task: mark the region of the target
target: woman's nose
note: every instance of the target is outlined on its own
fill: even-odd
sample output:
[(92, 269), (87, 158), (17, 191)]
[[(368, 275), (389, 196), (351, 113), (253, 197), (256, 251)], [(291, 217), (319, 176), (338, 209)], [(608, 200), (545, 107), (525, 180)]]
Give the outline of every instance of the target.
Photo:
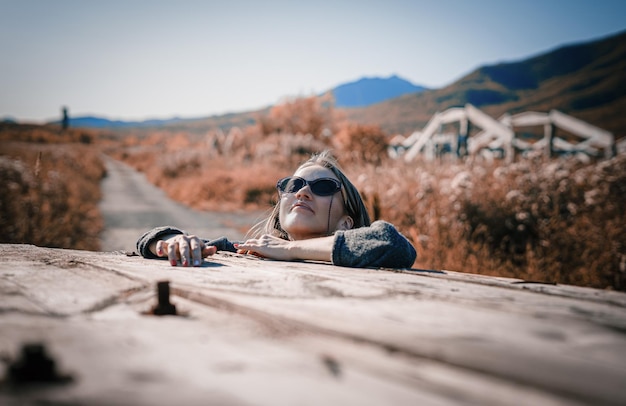
[(298, 198), (305, 197), (310, 199), (312, 194), (310, 188), (309, 184), (305, 185), (300, 189), (296, 192), (295, 197)]

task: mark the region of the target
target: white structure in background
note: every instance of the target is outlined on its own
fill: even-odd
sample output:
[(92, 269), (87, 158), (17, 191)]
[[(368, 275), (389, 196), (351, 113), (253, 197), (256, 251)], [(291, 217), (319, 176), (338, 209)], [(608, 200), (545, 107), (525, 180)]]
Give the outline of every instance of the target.
[[(530, 112), (521, 113), (511, 116), (504, 115), (500, 120), (511, 127), (544, 126), (544, 137), (533, 145), (518, 138), (514, 138), (514, 146), (519, 150), (525, 151), (530, 150), (544, 150), (546, 156), (552, 156), (555, 150), (571, 153), (584, 153), (588, 155), (597, 156), (602, 152), (605, 158), (609, 158), (615, 154), (615, 143), (613, 134), (607, 131), (556, 110), (552, 110), (548, 113)], [(556, 136), (556, 129), (562, 129), (581, 139), (579, 143), (571, 143), (562, 138)]]
[[(497, 152), (509, 162), (513, 159), (515, 151), (543, 150), (550, 157), (557, 151), (572, 153), (584, 153), (590, 155), (599, 155), (599, 151), (603, 151), (605, 158), (615, 154), (617, 150), (626, 149), (626, 142), (622, 142), (616, 147), (613, 134), (583, 121), (554, 110), (548, 113), (526, 112), (514, 115), (505, 114), (497, 121), (469, 103), (463, 107), (451, 108), (443, 112), (436, 113), (427, 124), (422, 131), (417, 131), (406, 138), (397, 135), (391, 142), (389, 153), (394, 158), (402, 155), (407, 163), (413, 160), (421, 153), (429, 159), (446, 152), (455, 152), (457, 156), (474, 155), (481, 154), (492, 158)], [(515, 137), (514, 128), (527, 126), (544, 126), (544, 138), (534, 143), (527, 142)], [(583, 139), (578, 143), (571, 143), (555, 135), (557, 127)], [(459, 122), (459, 133), (442, 133), (444, 124)], [(482, 131), (470, 137), (470, 124), (479, 127)]]
[[(402, 141), (399, 146), (406, 149), (404, 159), (408, 162), (416, 158), (419, 154), (424, 152), (428, 155), (437, 155), (439, 149), (445, 144), (451, 149), (455, 144), (457, 155), (461, 156), (468, 153), (468, 143), (470, 123), (483, 129), (481, 138), (472, 140), (472, 144), (481, 145), (481, 148), (487, 147), (495, 141), (499, 148), (505, 148), (504, 155), (508, 157), (512, 156), (512, 140), (514, 135), (512, 129), (487, 115), (472, 105), (468, 104), (463, 107), (451, 108), (443, 112), (436, 113), (427, 124), (422, 131), (417, 131)], [(459, 130), (458, 134), (442, 133), (443, 125), (459, 121)]]

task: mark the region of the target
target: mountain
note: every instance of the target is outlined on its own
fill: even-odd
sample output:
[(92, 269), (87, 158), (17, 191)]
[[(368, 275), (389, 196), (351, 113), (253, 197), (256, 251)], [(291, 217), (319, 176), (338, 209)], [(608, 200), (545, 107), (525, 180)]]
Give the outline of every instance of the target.
[[(265, 115), (269, 112), (269, 108), (240, 113), (229, 113), (225, 114), (199, 118), (187, 118), (155, 119), (140, 121), (133, 121), (111, 120), (102, 117), (86, 116), (74, 117), (70, 116), (69, 121), (70, 127), (79, 128), (92, 128), (121, 130), (128, 129), (142, 129), (151, 130), (156, 128), (161, 129), (166, 129), (174, 131), (186, 131), (196, 133), (205, 133), (207, 130), (220, 128), (224, 130), (227, 130), (233, 127), (244, 127), (255, 124), (259, 115)], [(62, 121), (56, 120), (46, 123), (59, 125)]]
[(483, 66), (445, 87), (403, 96), (359, 109), (346, 109), (346, 115), (350, 120), (365, 124), (379, 124), (386, 132), (407, 134), (424, 126), (435, 112), (470, 103), (496, 118), (507, 112), (512, 114), (525, 111), (538, 111), (545, 112), (556, 109), (612, 132), (618, 139), (626, 136), (626, 49), (626, 31), (587, 43), (569, 45), (520, 61)]
[[(389, 134), (401, 133), (407, 135), (423, 127), (437, 111), (470, 103), (496, 118), (507, 112), (512, 114), (525, 111), (547, 112), (553, 108), (612, 132), (618, 140), (626, 136), (626, 46), (626, 30), (615, 35), (584, 43), (567, 45), (523, 60), (482, 66), (447, 86), (437, 89), (425, 89), (411, 84), (396, 76), (384, 79), (376, 78), (366, 78), (334, 88), (337, 110), (345, 112), (346, 118), (356, 123), (380, 125)], [(71, 126), (139, 127), (167, 127), (172, 129), (202, 132), (212, 128), (227, 130), (234, 126), (244, 127), (255, 123), (258, 117), (268, 113), (269, 107), (260, 110), (194, 119), (151, 120), (144, 122), (108, 122), (92, 117), (82, 123), (80, 118), (72, 118)], [(391, 90), (379, 90), (383, 83), (391, 89), (413, 89), (408, 93), (370, 105), (375, 95), (389, 97)], [(352, 103), (365, 103), (363, 107), (350, 107)]]
[[(394, 75), (388, 78), (363, 78), (356, 81), (340, 85), (328, 91), (333, 93), (336, 108), (351, 107), (361, 107), (387, 100), (406, 94), (424, 91), (424, 87), (415, 85), (408, 81)], [(219, 127), (250, 124), (249, 112), (243, 113), (231, 113), (220, 116), (214, 116), (202, 118), (187, 119), (175, 118), (169, 119), (138, 121), (122, 121), (90, 116), (70, 117), (70, 126), (75, 127), (104, 128), (140, 128), (170, 126), (177, 124), (184, 125), (189, 124), (193, 126), (201, 122), (211, 122), (220, 123)], [(247, 116), (243, 121), (239, 119), (240, 115)], [(60, 121), (53, 121), (48, 124), (60, 124)]]
[(415, 85), (410, 82), (395, 75), (388, 78), (363, 78), (354, 82), (343, 84), (336, 87), (331, 90), (335, 99), (335, 106), (340, 108), (345, 107), (363, 107), (401, 96), (405, 94), (420, 92), (427, 89), (423, 87)]

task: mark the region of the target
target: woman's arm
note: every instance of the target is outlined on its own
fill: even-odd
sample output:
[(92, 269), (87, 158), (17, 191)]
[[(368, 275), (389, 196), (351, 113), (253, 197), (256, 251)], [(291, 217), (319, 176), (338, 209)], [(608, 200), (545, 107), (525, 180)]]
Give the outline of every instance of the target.
[(227, 238), (223, 237), (213, 240), (205, 240), (193, 235), (188, 235), (183, 231), (174, 227), (158, 227), (143, 234), (137, 242), (137, 249), (143, 257), (152, 259), (157, 258), (168, 258), (172, 266), (176, 266), (180, 262), (184, 266), (199, 266), (203, 259), (215, 253), (220, 250), (235, 252), (236, 248)]
[[(159, 258), (156, 252), (154, 245), (156, 242), (165, 238), (175, 235), (183, 234), (185, 232), (175, 227), (166, 226), (164, 227), (158, 227), (146, 232), (137, 240), (136, 244), (137, 252), (145, 258), (154, 259)], [(154, 251), (150, 248), (154, 248)]]
[(292, 260), (313, 260), (331, 262), (334, 242), (334, 236), (315, 238), (293, 241), (286, 240), (270, 235), (264, 235), (256, 239), (250, 239), (240, 244), (234, 244), (239, 253), (247, 253), (258, 256), (287, 261)]
[(293, 241), (284, 240), (270, 235), (265, 235), (260, 238), (248, 240), (244, 243), (235, 246), (240, 253), (247, 253), (279, 260), (314, 260), (330, 262), (336, 265), (351, 267), (369, 267), (408, 268), (412, 266), (416, 258), (416, 251), (409, 241), (388, 222), (378, 221), (369, 226), (355, 229), (338, 231), (332, 236)]

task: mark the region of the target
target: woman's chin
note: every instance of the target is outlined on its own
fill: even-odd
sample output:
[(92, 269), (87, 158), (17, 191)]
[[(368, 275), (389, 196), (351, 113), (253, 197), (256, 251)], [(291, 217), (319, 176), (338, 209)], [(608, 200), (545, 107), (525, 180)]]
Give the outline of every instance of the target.
[(293, 221), (287, 221), (281, 224), (282, 228), (291, 236), (309, 236), (306, 238), (310, 238), (318, 236), (325, 235), (326, 225), (320, 226), (319, 224), (315, 224), (309, 221), (302, 221), (298, 219), (294, 219)]

